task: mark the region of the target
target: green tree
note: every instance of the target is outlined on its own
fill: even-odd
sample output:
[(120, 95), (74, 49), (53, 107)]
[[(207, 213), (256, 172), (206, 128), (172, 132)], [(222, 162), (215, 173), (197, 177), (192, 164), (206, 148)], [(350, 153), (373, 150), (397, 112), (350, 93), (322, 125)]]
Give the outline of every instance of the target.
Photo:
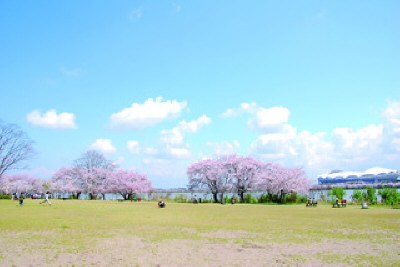
[(354, 190), (352, 196), (353, 201), (356, 201), (358, 204), (362, 199), (362, 190), (356, 189), (358, 190)]
[(376, 190), (375, 188), (367, 188), (367, 190), (364, 194), (364, 199), (368, 201), (371, 204), (375, 204), (377, 203), (377, 199)]
[(333, 188), (331, 192), (330, 193), (331, 197), (332, 195), (332, 202), (335, 202), (337, 197), (340, 200), (342, 200), (344, 196), (346, 191), (342, 188)]
[(400, 201), (400, 192), (398, 192), (396, 188), (384, 188), (380, 190), (379, 189), (378, 193), (382, 198), (382, 202), (386, 204), (386, 205), (390, 205), (393, 207), (397, 207)]

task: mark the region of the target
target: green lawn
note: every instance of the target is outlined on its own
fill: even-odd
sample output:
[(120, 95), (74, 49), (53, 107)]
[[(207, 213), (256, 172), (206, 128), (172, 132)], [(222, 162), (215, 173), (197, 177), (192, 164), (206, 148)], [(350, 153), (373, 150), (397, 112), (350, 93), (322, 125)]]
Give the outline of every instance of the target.
[(239, 266), (248, 265), (257, 266), (280, 265), (357, 265), (361, 266), (392, 265), (400, 266), (400, 210), (381, 207), (372, 207), (366, 210), (351, 205), (346, 208), (333, 209), (329, 204), (307, 209), (304, 205), (257, 205), (183, 204), (167, 203), (167, 209), (158, 209), (155, 202), (136, 203), (132, 202), (70, 200), (53, 200), (53, 206), (39, 205), (39, 200), (26, 199), (23, 208), (17, 207), (17, 201), (0, 200), (0, 265), (50, 265), (65, 266), (98, 265), (177, 266), (221, 266), (228, 265)]

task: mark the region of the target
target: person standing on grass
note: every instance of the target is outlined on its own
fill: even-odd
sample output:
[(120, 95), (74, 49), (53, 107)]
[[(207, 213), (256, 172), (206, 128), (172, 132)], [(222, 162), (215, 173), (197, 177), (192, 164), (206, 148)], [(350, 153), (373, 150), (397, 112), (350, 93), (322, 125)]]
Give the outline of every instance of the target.
[(47, 202), (51, 207), (52, 203), (49, 201), (49, 197), (50, 193), (48, 190), (45, 195), (45, 199), (38, 204), (42, 204)]
[(23, 205), (24, 200), (24, 196), (22, 192), (21, 192), (19, 196), (19, 206), (22, 207)]

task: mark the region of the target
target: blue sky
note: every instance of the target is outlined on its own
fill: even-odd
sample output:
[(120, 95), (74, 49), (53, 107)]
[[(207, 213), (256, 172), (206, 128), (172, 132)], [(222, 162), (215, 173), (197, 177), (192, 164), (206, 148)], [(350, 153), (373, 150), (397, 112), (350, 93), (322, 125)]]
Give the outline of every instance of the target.
[(303, 166), (312, 181), (319, 174), (333, 169), (362, 170), (376, 166), (399, 169), (400, 155), (400, 3), (395, 1), (117, 1), (1, 1), (0, 6), (0, 84), (1, 101), (0, 120), (17, 124), (34, 140), (38, 156), (30, 162), (30, 169), (24, 171), (47, 179), (60, 167), (67, 166), (88, 149), (98, 149), (122, 167), (146, 173), (156, 187), (181, 187), (187, 185), (186, 166), (199, 159), (230, 153), (253, 156), (268, 161), (280, 162), (286, 166)]

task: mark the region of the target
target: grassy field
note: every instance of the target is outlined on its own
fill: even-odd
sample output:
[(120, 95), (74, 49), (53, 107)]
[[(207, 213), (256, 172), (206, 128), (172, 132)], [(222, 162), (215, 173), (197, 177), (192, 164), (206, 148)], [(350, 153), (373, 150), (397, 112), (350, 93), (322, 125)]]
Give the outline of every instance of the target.
[(364, 210), (357, 206), (350, 206), (346, 208), (334, 209), (327, 205), (314, 208), (307, 208), (303, 205), (257, 205), (183, 204), (167, 203), (167, 209), (158, 209), (155, 202), (144, 202), (140, 203), (108, 201), (54, 200), (52, 206), (39, 205), (39, 200), (26, 199), (23, 208), (17, 207), (17, 201), (0, 200), (0, 266), (47, 266), (189, 266), (267, 266), (274, 265), (389, 266), (400, 266), (400, 210), (381, 207), (374, 207)]

